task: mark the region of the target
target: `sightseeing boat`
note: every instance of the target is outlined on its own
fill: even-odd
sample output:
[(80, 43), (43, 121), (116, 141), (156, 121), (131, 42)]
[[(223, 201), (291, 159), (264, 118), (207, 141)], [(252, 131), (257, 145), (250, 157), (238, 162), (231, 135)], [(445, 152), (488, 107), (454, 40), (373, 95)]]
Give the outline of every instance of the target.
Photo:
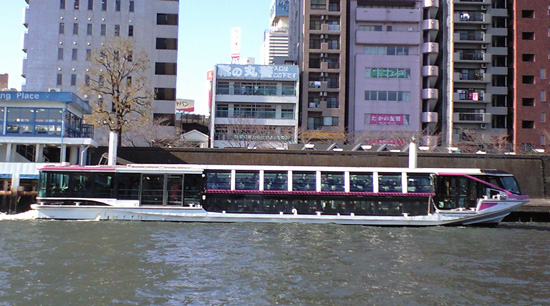
[(111, 166), (47, 166), (40, 169), (37, 203), (31, 206), (38, 219), (167, 221), (194, 222), (288, 222), (370, 225), (415, 226), (498, 224), (504, 217), (528, 201), (528, 197), (522, 194), (513, 175), (496, 170), (440, 168), (383, 168), (312, 166), (208, 165), (130, 164)]

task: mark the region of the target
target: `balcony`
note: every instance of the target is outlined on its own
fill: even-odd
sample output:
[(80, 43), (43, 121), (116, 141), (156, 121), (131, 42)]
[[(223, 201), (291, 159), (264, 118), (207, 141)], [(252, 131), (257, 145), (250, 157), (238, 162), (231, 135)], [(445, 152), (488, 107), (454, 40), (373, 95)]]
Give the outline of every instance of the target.
[(427, 89), (422, 89), (421, 96), (422, 99), (425, 100), (437, 100), (439, 97), (439, 93), (438, 89), (432, 88), (425, 88)]
[(394, 21), (407, 23), (405, 22), (417, 23), (422, 17), (421, 10), (409, 9), (397, 9), (375, 8), (358, 8), (356, 12), (356, 21), (377, 22), (390, 22)]
[(439, 30), (439, 20), (435, 19), (427, 19), (422, 21), (422, 30), (426, 31), (431, 30)]
[(454, 113), (453, 116), (453, 122), (456, 123), (468, 123), (489, 124), (491, 123), (491, 119), (492, 117), (490, 113)]
[(481, 71), (469, 71), (465, 72), (455, 72), (454, 75), (454, 81), (457, 82), (480, 83), (489, 83), (491, 80), (492, 75)]
[(454, 0), (453, 3), (458, 4), (473, 5), (490, 6), (491, 4), (491, 0)]
[(462, 24), (490, 24), (491, 22), (491, 15), (487, 14), (483, 12), (475, 11), (461, 11), (453, 15), (455, 23)]
[(423, 8), (438, 8), (439, 6), (439, 1), (437, 0), (424, 0), (423, 3)]
[(490, 103), (491, 101), (491, 94), (485, 92), (480, 90), (479, 91), (473, 90), (460, 90), (460, 92), (457, 92), (453, 93), (453, 101), (457, 102), (474, 103)]
[(438, 113), (436, 112), (423, 112), (421, 117), (422, 123), (437, 123), (438, 121)]
[[(421, 41), (421, 36), (416, 32), (410, 32), (406, 31), (400, 32), (396, 31), (388, 32), (368, 31), (364, 31), (356, 30), (356, 44), (382, 44), (414, 45), (419, 45)], [(417, 35), (412, 34), (416, 33)]]
[(439, 53), (439, 44), (434, 42), (429, 42), (422, 44), (422, 52), (423, 54), (434, 53)]
[(453, 58), (454, 62), (475, 63), (489, 63), (490, 61), (490, 57), (486, 53), (479, 50), (475, 50), (475, 52), (469, 52), (472, 50), (466, 50), (469, 51), (463, 50), (458, 51), (460, 52), (455, 52)]
[(453, 37), (456, 44), (457, 43), (479, 44), (490, 44), (492, 39), (492, 35), (490, 34), (485, 33), (481, 31), (470, 31), (472, 32), (455, 33)]
[(437, 66), (429, 65), (427, 66), (423, 66), (422, 69), (422, 76), (425, 77), (438, 77), (439, 75), (439, 67)]

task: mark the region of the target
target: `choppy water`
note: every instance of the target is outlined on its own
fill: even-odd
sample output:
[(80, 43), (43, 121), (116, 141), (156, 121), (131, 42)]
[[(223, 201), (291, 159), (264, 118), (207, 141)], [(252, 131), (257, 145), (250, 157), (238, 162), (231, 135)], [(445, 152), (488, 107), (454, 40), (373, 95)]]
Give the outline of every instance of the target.
[(292, 224), (209, 224), (122, 222), (68, 222), (64, 221), (0, 220), (0, 305), (403, 305), (550, 305), (550, 231), (541, 224), (533, 226), (513, 223), (496, 228), (438, 227), (426, 228), (375, 227)]

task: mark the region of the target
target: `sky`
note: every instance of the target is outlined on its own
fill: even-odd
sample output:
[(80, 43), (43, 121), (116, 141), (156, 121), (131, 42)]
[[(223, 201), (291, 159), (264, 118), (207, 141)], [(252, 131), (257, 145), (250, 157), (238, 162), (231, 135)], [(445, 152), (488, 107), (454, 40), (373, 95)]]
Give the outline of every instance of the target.
[[(207, 105), (208, 101), (206, 75), (208, 71), (213, 69), (214, 65), (231, 62), (230, 51), (231, 27), (241, 27), (241, 58), (254, 57), (257, 64), (260, 60), (260, 53), (264, 32), (269, 27), (270, 5), (272, 0), (180, 0), (179, 23), (178, 69), (177, 98), (195, 100), (195, 112), (204, 114), (208, 112)], [(25, 55), (22, 49), (23, 34), (26, 30), (23, 24), (23, 11), (26, 6), (25, 0), (0, 0), (0, 28), (3, 36), (0, 51), (0, 74), (9, 73), (9, 87), (20, 90), (24, 80), (21, 76), (22, 62)]]

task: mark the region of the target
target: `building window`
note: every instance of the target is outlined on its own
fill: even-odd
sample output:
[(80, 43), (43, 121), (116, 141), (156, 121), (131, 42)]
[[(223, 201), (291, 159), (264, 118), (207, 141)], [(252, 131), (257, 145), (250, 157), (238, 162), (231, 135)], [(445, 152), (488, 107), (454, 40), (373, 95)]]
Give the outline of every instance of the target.
[(90, 61), (91, 59), (92, 54), (91, 49), (86, 49), (86, 61)]
[(176, 75), (177, 71), (177, 64), (175, 63), (161, 63), (157, 62), (156, 64), (155, 62), (155, 74), (158, 75)]
[(501, 129), (507, 128), (507, 116), (505, 115), (493, 115), (492, 118), (492, 128), (503, 128)]
[(65, 9), (65, 0), (60, 0), (60, 9)]
[(522, 10), (522, 18), (534, 18), (534, 10)]
[(134, 35), (134, 27), (133, 25), (129, 25), (128, 28), (128, 35), (129, 37), (133, 37)]
[(174, 88), (156, 88), (154, 89), (155, 95), (155, 100), (175, 100), (176, 98), (176, 89)]
[(522, 83), (525, 84), (533, 84), (535, 83), (535, 79), (534, 76), (529, 75), (525, 75), (523, 76), (522, 77)]
[(216, 117), (223, 118), (228, 118), (229, 114), (229, 108), (228, 104), (217, 104), (216, 107)]
[(134, 12), (135, 10), (135, 2), (134, 0), (130, 0), (129, 3), (129, 12)]
[(322, 10), (326, 9), (326, 0), (311, 0), (311, 9), (322, 9)]
[(114, 28), (114, 36), (120, 36), (120, 25), (115, 25)]
[(59, 24), (59, 34), (64, 34), (65, 32), (65, 23), (61, 22)]
[(76, 86), (77, 75), (75, 74), (71, 74), (71, 86)]
[(321, 128), (322, 126), (322, 122), (323, 118), (321, 117), (310, 117), (308, 118), (307, 129), (310, 130), (317, 130)]
[(493, 94), (492, 97), (492, 106), (495, 107), (506, 107), (507, 105), (507, 95), (501, 95)]
[(546, 79), (546, 69), (542, 68), (541, 70), (540, 68), (540, 78), (542, 79)]
[(58, 48), (58, 60), (63, 60), (64, 54), (63, 48)]
[(525, 106), (530, 107), (534, 106), (534, 98), (522, 98), (522, 106)]
[(157, 14), (157, 25), (178, 25), (178, 14)]
[(327, 100), (327, 108), (339, 108), (339, 102), (337, 98), (335, 97), (329, 97)]
[(540, 94), (540, 98), (541, 102), (545, 102), (546, 100), (546, 92), (545, 90), (541, 90)]
[(107, 0), (101, 0), (101, 9), (102, 11), (106, 11), (107, 9)]
[(94, 0), (88, 0), (88, 10), (93, 10)]
[(382, 25), (359, 25), (358, 28), (359, 31), (382, 31), (383, 29)]
[(79, 2), (81, 1), (77, 0), (74, 0), (74, 6), (73, 4), (74, 10), (79, 10)]
[(159, 50), (177, 50), (177, 38), (157, 38), (156, 41), (156, 49)]
[(337, 117), (323, 117), (323, 125), (326, 126), (338, 126), (339, 118)]
[(542, 112), (540, 115), (540, 122), (544, 123), (545, 121), (546, 123), (546, 116), (545, 112)]
[(73, 35), (78, 35), (79, 29), (79, 25), (78, 23), (74, 23), (73, 26)]
[(288, 106), (284, 105), (282, 106), (281, 107), (281, 119), (294, 119), (294, 107), (291, 105)]
[(115, 11), (119, 12), (121, 9), (121, 0), (115, 0)]
[(410, 92), (406, 91), (365, 91), (365, 101), (394, 102), (410, 102)]
[(74, 61), (76, 61), (77, 60), (78, 50), (79, 49), (73, 48), (72, 51), (72, 58), (70, 58)]
[(522, 128), (525, 129), (534, 129), (534, 121), (528, 120), (523, 120), (522, 123)]
[(522, 32), (522, 39), (525, 40), (534, 40), (535, 38), (534, 32)]
[(377, 55), (391, 55), (404, 56), (409, 55), (409, 47), (407, 46), (366, 46), (364, 50), (364, 54)]
[(527, 62), (534, 62), (535, 56), (534, 54), (522, 54), (522, 61)]
[(63, 74), (59, 73), (57, 75), (56, 85), (60, 86), (61, 84), (62, 86), (62, 75)]
[(101, 36), (105, 36), (106, 34), (106, 26), (105, 24), (101, 24), (100, 34)]
[(87, 24), (87, 35), (92, 35), (93, 33), (93, 24)]

